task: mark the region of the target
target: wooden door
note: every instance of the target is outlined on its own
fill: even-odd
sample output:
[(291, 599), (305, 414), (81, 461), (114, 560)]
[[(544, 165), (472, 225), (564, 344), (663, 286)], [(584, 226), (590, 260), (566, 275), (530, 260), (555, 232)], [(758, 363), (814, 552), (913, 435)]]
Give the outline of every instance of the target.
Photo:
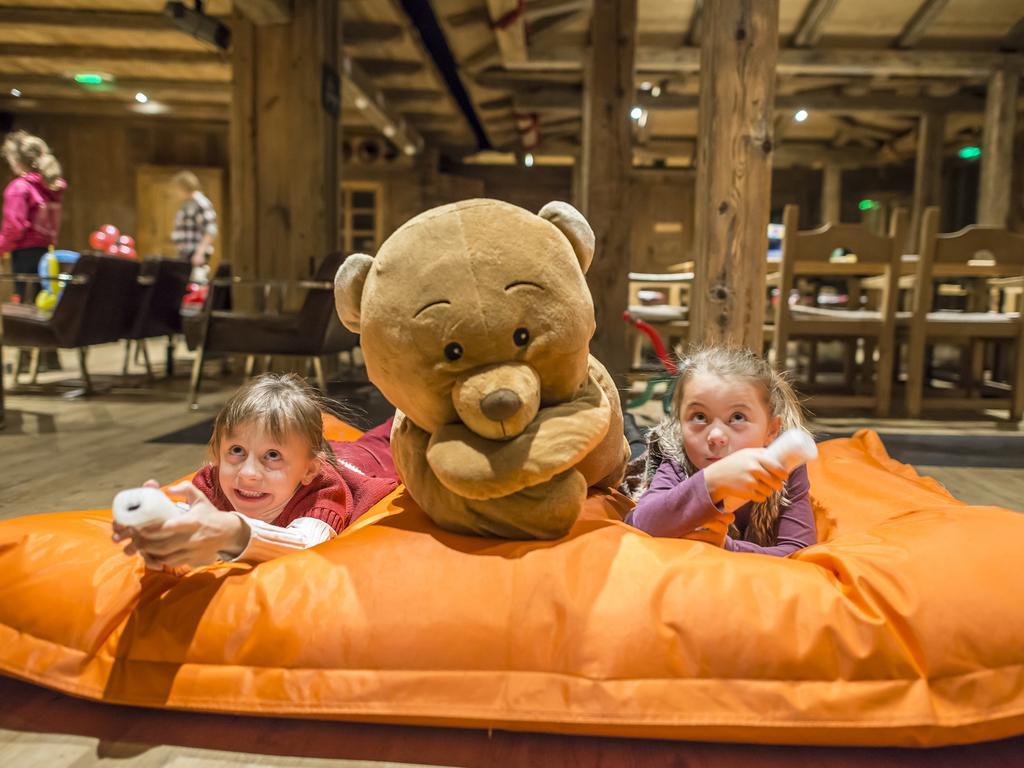
[[(142, 165), (136, 170), (136, 198), (137, 220), (136, 249), (140, 258), (151, 256), (177, 257), (177, 252), (171, 239), (175, 217), (181, 203), (172, 179), (183, 168), (179, 166)], [(214, 254), (210, 262), (211, 270), (215, 270), (228, 245), (227, 240), (229, 231), (226, 219), (227, 210), (224, 204), (223, 181), (224, 172), (222, 168), (189, 166), (188, 170), (194, 172), (198, 178), (203, 192), (210, 200), (218, 216), (218, 233), (214, 243)]]

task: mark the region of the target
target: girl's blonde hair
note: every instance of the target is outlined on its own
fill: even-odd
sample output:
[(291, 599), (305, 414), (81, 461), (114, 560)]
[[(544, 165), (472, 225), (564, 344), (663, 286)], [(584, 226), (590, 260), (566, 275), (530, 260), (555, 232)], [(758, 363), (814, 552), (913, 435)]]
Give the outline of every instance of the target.
[[(775, 370), (764, 358), (745, 348), (717, 346), (694, 347), (679, 364), (679, 371), (672, 399), (672, 417), (677, 425), (680, 421), (687, 383), (699, 374), (712, 374), (724, 380), (739, 380), (748, 382), (760, 390), (765, 398), (765, 404), (771, 417), (779, 417), (781, 421), (780, 433), (790, 429), (798, 429), (809, 432), (805, 425), (802, 406), (786, 375)], [(788, 504), (784, 488), (762, 502), (754, 506), (744, 538), (761, 546), (771, 546), (776, 543), (778, 520), (782, 507)], [(696, 471), (685, 451), (680, 450), (684, 470), (689, 477)]]
[(211, 462), (218, 463), (222, 439), (233, 434), (241, 425), (255, 424), (265, 430), (276, 440), (282, 440), (290, 434), (299, 434), (308, 445), (311, 455), (337, 468), (337, 460), (323, 433), (323, 410), (327, 407), (321, 395), (296, 373), (283, 374), (262, 374), (244, 385), (227, 401), (215, 420), (213, 433), (208, 446), (208, 451)]
[(44, 140), (23, 130), (17, 130), (8, 134), (3, 144), (2, 153), (5, 159), (11, 164), (25, 172), (30, 171), (37, 171), (42, 175), (47, 185), (52, 189), (59, 189), (61, 178), (61, 166)]
[(172, 182), (180, 188), (190, 193), (201, 191), (201, 184), (196, 174), (187, 170), (182, 170), (174, 175)]

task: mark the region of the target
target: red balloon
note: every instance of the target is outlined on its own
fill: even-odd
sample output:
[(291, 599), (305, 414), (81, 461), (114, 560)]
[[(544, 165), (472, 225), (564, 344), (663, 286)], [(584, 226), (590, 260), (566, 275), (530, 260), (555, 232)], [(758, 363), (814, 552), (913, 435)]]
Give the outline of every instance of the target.
[(121, 235), (117, 240), (118, 245), (124, 245), (130, 248), (134, 249), (135, 245), (135, 241), (134, 238), (128, 235)]
[(107, 233), (109, 237), (112, 242), (116, 242), (120, 235), (120, 231), (116, 226), (109, 224), (101, 226), (100, 231)]
[(101, 230), (97, 230), (92, 233), (89, 241), (92, 248), (99, 251), (105, 251), (111, 243), (109, 234)]
[(118, 256), (119, 255), (118, 251), (118, 247), (115, 243), (110, 243), (105, 250), (106, 255)]
[(122, 258), (135, 259), (136, 255), (134, 248), (124, 244), (118, 244), (116, 247), (116, 254)]

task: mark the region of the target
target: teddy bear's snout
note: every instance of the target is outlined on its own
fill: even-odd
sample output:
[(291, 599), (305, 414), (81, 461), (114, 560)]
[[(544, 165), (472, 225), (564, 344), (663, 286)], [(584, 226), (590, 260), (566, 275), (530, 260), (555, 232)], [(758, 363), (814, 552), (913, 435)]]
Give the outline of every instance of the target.
[(479, 435), (492, 439), (510, 439), (520, 434), (537, 415), (540, 402), (540, 377), (533, 367), (525, 363), (511, 362), (493, 365), (466, 373), (457, 380), (452, 391), (453, 404), (462, 422)]
[(494, 421), (504, 421), (514, 416), (522, 406), (522, 400), (512, 389), (500, 389), (486, 395), (481, 401), (480, 408), (483, 414), (488, 418)]

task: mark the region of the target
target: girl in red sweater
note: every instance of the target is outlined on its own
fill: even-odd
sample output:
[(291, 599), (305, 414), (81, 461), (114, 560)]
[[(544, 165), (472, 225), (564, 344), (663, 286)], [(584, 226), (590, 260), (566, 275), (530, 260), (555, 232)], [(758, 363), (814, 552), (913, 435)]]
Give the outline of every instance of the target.
[[(60, 165), (43, 140), (20, 129), (7, 135), (1, 152), (16, 177), (5, 188), (3, 202), (3, 218), (0, 227), (0, 253), (11, 252), (12, 272), (36, 275), (40, 259), (55, 242), (59, 229), (63, 194), (67, 184), (61, 176)], [(37, 290), (34, 283), (16, 282), (15, 290), (24, 302), (31, 302)]]
[[(228, 401), (216, 419), (209, 447), (210, 463), (198, 471), (192, 480), (169, 488), (171, 493), (185, 496), (190, 510), (174, 518), (137, 529), (114, 524), (114, 542), (129, 540), (124, 553), (142, 555), (148, 567), (199, 566), (222, 560), (263, 561), (329, 540), (399, 485), (390, 451), (391, 419), (350, 443), (328, 441), (323, 437), (322, 400), (302, 378), (294, 374), (278, 375), (266, 374), (245, 385)], [(145, 485), (159, 487), (152, 479)]]

